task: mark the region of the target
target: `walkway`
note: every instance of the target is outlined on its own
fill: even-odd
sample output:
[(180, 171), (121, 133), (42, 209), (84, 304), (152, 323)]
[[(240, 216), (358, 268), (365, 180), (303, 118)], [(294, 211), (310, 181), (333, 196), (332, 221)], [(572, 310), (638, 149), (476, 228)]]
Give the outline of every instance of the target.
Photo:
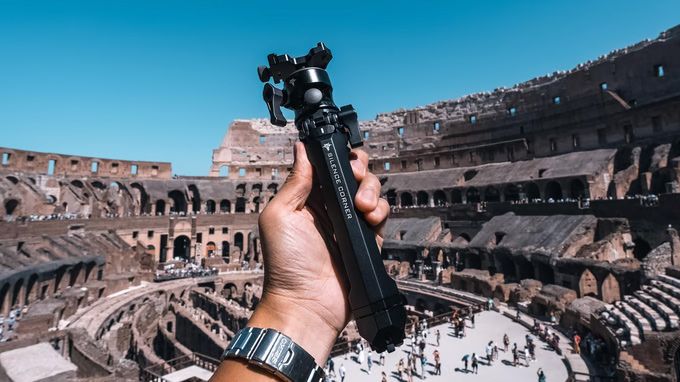
[[(476, 328), (472, 329), (468, 320), (467, 337), (458, 339), (453, 336), (453, 330), (447, 323), (430, 329), (430, 334), (425, 352), (429, 363), (426, 367), (427, 382), (463, 381), (537, 381), (537, 369), (542, 368), (551, 382), (563, 382), (567, 380), (568, 371), (561, 357), (537, 339), (536, 353), (537, 361), (530, 362), (530, 366), (512, 367), (512, 352), (505, 353), (502, 348), (502, 338), (506, 332), (510, 338), (511, 344), (516, 342), (521, 350), (525, 343), (525, 335), (530, 333), (527, 328), (507, 317), (494, 311), (476, 314)], [(407, 340), (401, 348), (392, 353), (386, 353), (385, 367), (381, 367), (378, 363), (379, 355), (374, 353), (372, 373), (368, 375), (366, 363), (359, 365), (355, 360), (357, 354), (351, 353), (347, 357), (341, 356), (334, 358), (336, 372), (343, 363), (347, 372), (346, 382), (381, 382), (381, 372), (385, 371), (390, 382), (397, 382), (396, 366), (400, 358), (406, 358), (410, 350), (410, 341)], [(484, 359), (480, 365), (479, 374), (467, 373), (462, 370), (463, 364), (461, 360), (465, 354), (470, 355), (474, 352)], [(431, 375), (434, 370), (432, 354), (436, 347), (434, 334), (437, 328), (441, 333), (441, 343), (439, 349), (442, 361), (442, 376)], [(499, 358), (490, 366), (485, 363), (485, 345), (492, 340), (499, 344)], [(419, 376), (414, 376), (413, 381), (420, 381)], [(421, 370), (418, 364), (417, 371)]]

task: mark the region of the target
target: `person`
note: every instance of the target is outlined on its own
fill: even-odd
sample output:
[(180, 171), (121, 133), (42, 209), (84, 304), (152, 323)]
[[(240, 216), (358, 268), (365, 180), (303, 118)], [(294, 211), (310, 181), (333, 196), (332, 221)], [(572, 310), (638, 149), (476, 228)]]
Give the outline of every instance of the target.
[(509, 337), (506, 332), (506, 334), (504, 334), (503, 339), (504, 348), (504, 352), (507, 352), (509, 347), (510, 342)]
[(420, 356), (421, 370), (421, 379), (425, 379), (426, 377), (425, 367), (427, 363), (427, 359), (424, 353)]
[(469, 356), (470, 355), (466, 354), (462, 357), (461, 361), (462, 360), (464, 364), (464, 370), (467, 374), (469, 363), (468, 365)]
[(439, 350), (435, 350), (433, 353), (433, 357), (435, 362), (435, 375), (441, 375), (441, 359), (440, 355)]
[(471, 324), (473, 329), (475, 328), (475, 315), (473, 312), (470, 317)]
[(334, 377), (335, 376), (335, 372), (334, 361), (330, 358), (329, 358), (327, 363), (328, 373), (329, 375)]
[(521, 320), (521, 314), (519, 309), (518, 307), (516, 314), (516, 320), (519, 321)]
[(438, 328), (435, 333), (435, 336), (438, 348), (440, 345), (441, 334)]
[(409, 382), (413, 382), (413, 376), (412, 378), (413, 372), (414, 371), (410, 368), (406, 368), (406, 372), (407, 380)]
[(492, 353), (493, 351), (492, 342), (489, 342), (486, 347), (486, 354), (487, 360), (490, 366), (492, 364), (493, 358), (492, 359), (493, 355)]
[(404, 362), (403, 358), (399, 360), (397, 367), (398, 376), (400, 381), (403, 381), (403, 374), (405, 370), (404, 369)]
[(359, 349), (359, 354), (357, 360), (360, 365), (363, 364), (363, 363), (365, 359), (365, 352), (363, 348), (363, 346), (360, 351)]
[(541, 368), (539, 368), (537, 372), (538, 378), (538, 382), (546, 382), (547, 380), (545, 374)]
[(529, 365), (530, 359), (530, 353), (527, 345), (525, 345), (524, 350), (524, 355), (527, 368), (528, 367), (531, 365)]
[(536, 345), (535, 344), (532, 340), (528, 345), (529, 352), (532, 360), (536, 360), (536, 356), (535, 349)]
[(476, 374), (478, 374), (478, 360), (476, 354), (477, 353), (473, 353), (472, 358), (472, 371)]
[(519, 356), (517, 346), (516, 342), (515, 344), (514, 342), (512, 350), (513, 358), (513, 366), (517, 366), (517, 365), (519, 361)]
[(385, 364), (385, 357), (384, 352), (382, 353), (380, 353), (379, 362), (381, 366), (384, 366)]
[(493, 298), (489, 297), (487, 303), (487, 311), (488, 311), (492, 310), (494, 306), (494, 302)]
[(382, 371), (381, 377), (382, 376), (381, 382), (388, 382), (387, 376), (385, 372), (386, 371)]
[[(259, 215), (258, 228), (265, 273), (261, 299), (248, 321), (248, 326), (275, 329), (289, 337), (313, 357), (318, 365), (324, 365), (336, 340), (350, 321), (351, 313), (343, 264), (338, 261), (339, 255), (336, 243), (334, 243), (330, 221), (325, 211), (321, 193), (314, 181), (315, 175), (303, 143), (295, 142), (292, 168), (285, 182)], [(378, 246), (382, 246), (382, 232), (390, 209), (388, 202), (380, 197), (381, 184), (379, 179), (368, 170), (368, 155), (360, 149), (353, 149), (350, 154), (350, 166), (358, 187), (354, 202), (356, 210), (361, 213), (368, 226), (375, 232)], [(221, 362), (212, 378), (211, 382), (245, 381), (254, 382), (277, 381), (277, 377), (264, 368), (256, 367), (236, 358), (228, 358)]]
[(372, 355), (372, 351), (369, 349), (367, 353), (367, 358), (366, 356), (367, 363), (368, 373), (371, 374), (372, 362), (373, 364)]
[(339, 372), (340, 382), (344, 382), (346, 375), (346, 370), (343, 363), (341, 365), (338, 372)]
[(581, 338), (578, 333), (575, 333), (573, 339), (574, 351), (576, 354), (580, 354), (580, 348)]

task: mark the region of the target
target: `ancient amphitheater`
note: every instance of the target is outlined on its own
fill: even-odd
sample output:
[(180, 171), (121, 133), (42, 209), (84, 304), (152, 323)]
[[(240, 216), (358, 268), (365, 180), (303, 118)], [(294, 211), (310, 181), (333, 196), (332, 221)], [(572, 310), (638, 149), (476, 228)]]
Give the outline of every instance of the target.
[[(384, 263), (408, 299), (410, 320), (440, 323), (454, 309), (483, 306), (490, 297), (499, 313), (514, 317), (521, 310), (519, 325), (554, 318), (561, 340), (556, 350), (567, 366), (567, 380), (618, 381), (676, 381), (680, 373), (680, 158), (680, 25), (656, 38), (614, 51), (566, 72), (557, 72), (513, 86), (420, 107), (385, 113), (361, 124), (372, 171), (380, 176), (383, 194), (393, 208), (383, 251)], [(95, 158), (1, 148), (0, 185), (0, 380), (160, 381), (183, 380), (181, 375), (208, 375), (235, 331), (244, 326), (261, 293), (262, 269), (256, 217), (285, 180), (292, 162), (292, 143), (298, 138), (293, 125), (279, 129), (262, 120), (236, 120), (215, 152), (208, 177), (173, 176), (171, 164)], [(339, 340), (332, 356), (342, 356), (358, 338), (350, 326)], [(574, 332), (583, 338), (580, 355), (571, 351)]]

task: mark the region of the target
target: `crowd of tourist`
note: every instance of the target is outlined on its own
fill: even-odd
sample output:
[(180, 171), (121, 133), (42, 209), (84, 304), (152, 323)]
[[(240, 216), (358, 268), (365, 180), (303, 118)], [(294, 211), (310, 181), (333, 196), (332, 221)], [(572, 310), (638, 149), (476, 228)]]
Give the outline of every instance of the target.
[(174, 261), (166, 263), (162, 270), (157, 270), (155, 276), (154, 281), (165, 281), (186, 278), (202, 277), (216, 275), (220, 272), (217, 268), (212, 268), (204, 267), (193, 262), (190, 262), (183, 258), (175, 258)]
[(4, 315), (0, 314), (0, 342), (4, 342), (13, 340), (15, 338), (17, 329), (22, 316), (28, 311), (28, 307), (24, 305), (23, 309), (15, 305), (9, 312), (8, 316), (4, 318)]

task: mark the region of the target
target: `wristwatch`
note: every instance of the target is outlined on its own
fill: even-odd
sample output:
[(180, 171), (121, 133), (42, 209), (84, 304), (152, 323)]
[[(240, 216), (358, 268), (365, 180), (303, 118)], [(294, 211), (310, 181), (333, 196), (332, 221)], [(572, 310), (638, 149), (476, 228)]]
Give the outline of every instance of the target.
[(300, 346), (295, 343), (287, 336), (273, 329), (266, 329), (250, 327), (245, 327), (237, 332), (230, 344), (225, 350), (222, 357), (223, 360), (229, 358), (245, 359), (248, 363), (258, 365), (288, 382), (322, 382), (325, 374), (322, 368), (317, 365), (313, 357)]

